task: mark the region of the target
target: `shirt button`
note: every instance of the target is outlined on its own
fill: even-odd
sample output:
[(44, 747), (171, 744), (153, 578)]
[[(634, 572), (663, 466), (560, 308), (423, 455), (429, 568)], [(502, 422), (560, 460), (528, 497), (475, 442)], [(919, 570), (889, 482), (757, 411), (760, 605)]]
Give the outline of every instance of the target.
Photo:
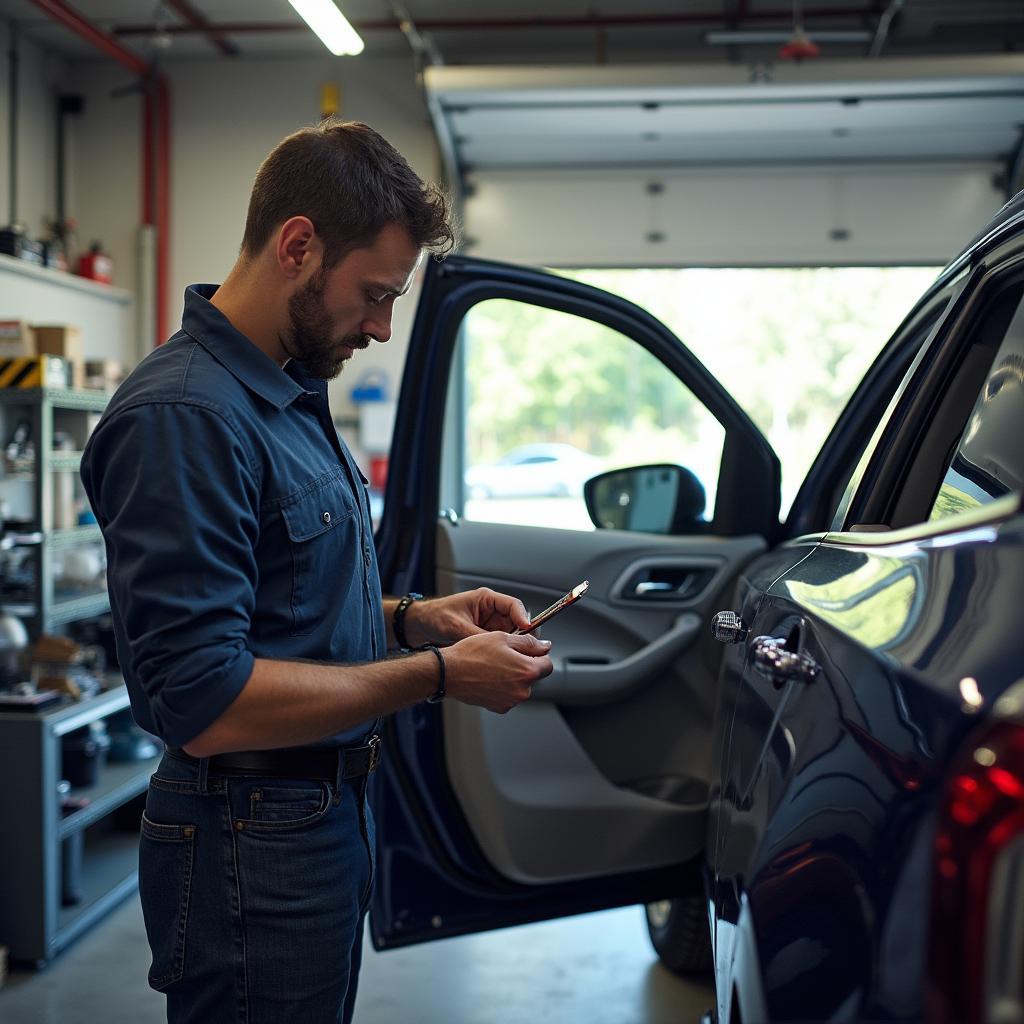
[(325, 524), (329, 524), (331, 521), (331, 515), (329, 511), (324, 511), (322, 514), (322, 520)]
[(368, 547), (364, 547), (364, 562), (367, 567), (369, 567), (371, 563), (371, 557), (370, 552)]

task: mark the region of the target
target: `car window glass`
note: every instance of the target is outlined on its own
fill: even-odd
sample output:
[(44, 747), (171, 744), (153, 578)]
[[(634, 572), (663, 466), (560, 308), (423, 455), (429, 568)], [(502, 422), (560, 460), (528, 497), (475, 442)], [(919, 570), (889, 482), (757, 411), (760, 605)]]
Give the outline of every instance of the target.
[(698, 531), (712, 518), (725, 432), (720, 423), (664, 365), (633, 340), (612, 329), (579, 316), (508, 299), (490, 299), (473, 306), (463, 319), (452, 364), (442, 466), (442, 504), (467, 520), (585, 530), (594, 529), (583, 500), (583, 485), (588, 479), (610, 468), (662, 462), (677, 463), (692, 471), (705, 489), (708, 504), (693, 526)]
[(1024, 306), (1018, 288), (1015, 293), (1016, 307), (946, 472), (931, 510), (930, 519), (941, 519), (984, 506), (1008, 494), (1021, 494), (1024, 482)]
[[(865, 376), (851, 405), (848, 422), (837, 427), (839, 432), (829, 438), (818, 457), (822, 462), (820, 472), (817, 462), (810, 477), (802, 486), (824, 488), (806, 502), (797, 498), (804, 518), (795, 524), (795, 532), (807, 532), (828, 524), (834, 531), (843, 529), (847, 512), (869, 462), (877, 449), (892, 411), (898, 403), (897, 395), (911, 382), (923, 347), (964, 285), (967, 271), (950, 280), (911, 316), (883, 351)], [(821, 513), (821, 519), (814, 518), (816, 500)]]
[(558, 272), (630, 299), (669, 327), (708, 369), (764, 435), (781, 461), (781, 514), (785, 516), (821, 446), (862, 377), (912, 305), (934, 280), (939, 267), (842, 267), (694, 268), (563, 270)]

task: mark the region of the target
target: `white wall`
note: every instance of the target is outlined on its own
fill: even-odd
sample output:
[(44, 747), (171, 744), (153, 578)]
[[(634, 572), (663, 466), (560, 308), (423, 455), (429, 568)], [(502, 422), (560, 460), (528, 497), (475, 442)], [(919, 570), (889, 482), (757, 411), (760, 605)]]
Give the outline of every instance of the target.
[[(465, 231), (472, 244), (468, 251), (491, 258), (555, 266), (639, 266), (944, 264), (967, 243), (1006, 199), (993, 185), (998, 166), (917, 165), (879, 168), (829, 167), (799, 169), (675, 170), (666, 167), (615, 171), (552, 171), (524, 170), (475, 173), (465, 211)], [(830, 237), (833, 230), (847, 230), (845, 241)], [(663, 186), (657, 195), (647, 191), (652, 182)], [(649, 240), (651, 232), (661, 233), (662, 241)]]
[[(108, 358), (126, 361), (132, 357), (133, 320), (132, 295), (119, 289), (111, 289), (64, 274), (6, 258), (0, 262), (0, 318), (16, 318), (39, 324), (69, 323), (81, 327), (85, 357), (92, 359)], [(17, 162), (18, 201), (17, 218), (32, 239), (42, 236), (46, 222), (56, 217), (56, 105), (59, 94), (69, 90), (69, 75), (66, 63), (21, 36), (19, 43)], [(0, 225), (9, 223), (10, 148), (9, 25), (0, 25)], [(70, 120), (67, 133), (68, 183), (68, 214), (75, 215), (73, 162), (76, 125)]]
[[(53, 219), (56, 209), (56, 100), (67, 69), (63, 61), (43, 51), (22, 36), (19, 41), (17, 184), (19, 192), (17, 218), (32, 238), (42, 235), (44, 218)], [(10, 99), (8, 54), (10, 38), (8, 25), (0, 22), (0, 162), (0, 224), (7, 225), (12, 217), (8, 207), (10, 178), (9, 113)]]
[(137, 80), (131, 72), (111, 62), (95, 63), (70, 65), (67, 80), (68, 90), (83, 95), (84, 108), (81, 114), (69, 120), (69, 212), (78, 222), (77, 239), (81, 249), (87, 249), (92, 241), (98, 241), (114, 259), (114, 284), (137, 294), (137, 249), (141, 210), (141, 166), (142, 100)]

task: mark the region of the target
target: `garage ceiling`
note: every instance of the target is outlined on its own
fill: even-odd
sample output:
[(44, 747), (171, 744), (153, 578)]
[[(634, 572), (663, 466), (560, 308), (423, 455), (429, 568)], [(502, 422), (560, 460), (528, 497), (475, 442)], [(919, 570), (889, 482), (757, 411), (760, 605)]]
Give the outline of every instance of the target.
[[(337, 0), (366, 41), (365, 57), (335, 59), (355, 61), (376, 57), (413, 57), (422, 70), (436, 128), (455, 184), (476, 169), (652, 166), (874, 164), (898, 161), (1000, 161), (1015, 183), (1024, 163), (1024, 0), (698, 0), (420, 0)], [(77, 11), (146, 59), (256, 59), (273, 55), (332, 59), (285, 0), (65, 0)], [(50, 20), (32, 0), (0, 0), (0, 16), (38, 44), (71, 60), (102, 60), (84, 41)], [(820, 35), (821, 57), (799, 63), (779, 58), (779, 41), (792, 31), (795, 6), (803, 10), (803, 25), (812, 39), (819, 33), (857, 33), (858, 42), (832, 42)], [(776, 32), (774, 42), (739, 42), (753, 32)], [(711, 42), (722, 31), (727, 42)]]
[(632, 69), (612, 68), (429, 68), (425, 74), (436, 125), (449, 144), (449, 159), (461, 174), (497, 168), (579, 168), (670, 165), (675, 166), (885, 163), (915, 161), (1012, 161), (1020, 146), (1024, 127), (1024, 55), (1020, 56), (981, 58), (918, 58), (827, 62), (770, 68), (658, 66)]
[[(399, 56), (410, 52), (398, 20), (406, 13), (436, 58), (447, 64), (566, 63), (570, 64), (668, 62), (744, 63), (774, 59), (779, 44), (715, 45), (708, 43), (709, 31), (787, 30), (793, 25), (793, 0), (542, 0), (336, 0), (366, 39), (366, 56)], [(323, 54), (323, 47), (285, 0), (65, 0), (72, 7), (144, 57), (153, 55), (155, 38), (170, 44), (165, 58)], [(1024, 4), (1019, 0), (814, 0), (803, 0), (804, 24), (809, 33), (854, 31), (873, 39), (883, 26), (885, 55), (1002, 53), (1024, 50)], [(44, 47), (74, 59), (96, 59), (87, 45), (50, 21), (30, 0), (0, 0), (0, 18), (13, 22)], [(866, 55), (871, 43), (822, 43), (822, 55), (833, 60)]]

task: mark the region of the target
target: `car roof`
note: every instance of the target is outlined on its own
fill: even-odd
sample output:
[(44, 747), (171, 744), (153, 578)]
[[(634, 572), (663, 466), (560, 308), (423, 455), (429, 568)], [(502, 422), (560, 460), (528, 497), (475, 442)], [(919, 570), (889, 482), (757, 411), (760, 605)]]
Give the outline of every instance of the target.
[(972, 258), (981, 252), (1006, 239), (1006, 237), (1019, 231), (1024, 227), (1024, 188), (1001, 208), (988, 223), (971, 241), (951, 263), (947, 271), (959, 266), (966, 260)]

